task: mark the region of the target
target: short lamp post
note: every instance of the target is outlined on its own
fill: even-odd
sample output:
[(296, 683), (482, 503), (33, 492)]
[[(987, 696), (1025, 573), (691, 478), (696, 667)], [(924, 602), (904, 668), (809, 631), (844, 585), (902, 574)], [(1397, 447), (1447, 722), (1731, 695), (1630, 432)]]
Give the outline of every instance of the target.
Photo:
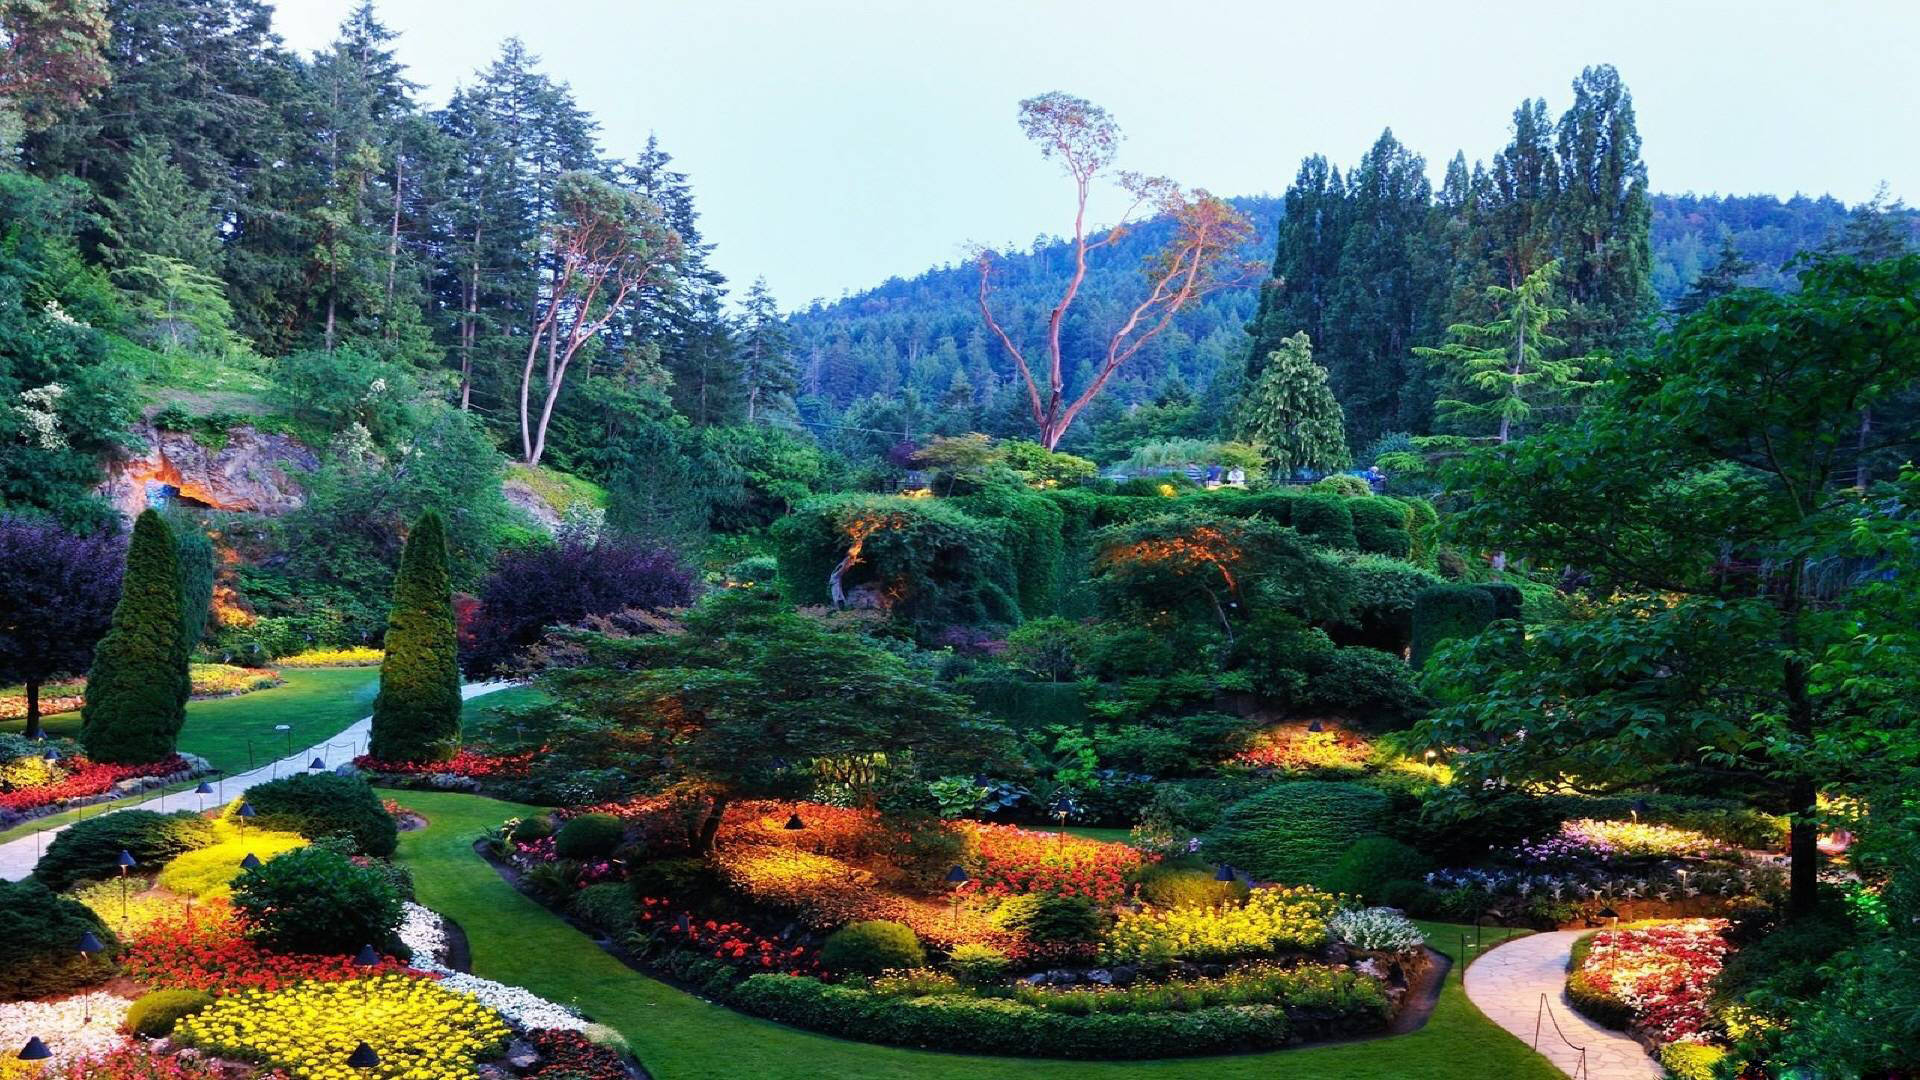
[(326, 765), (322, 757), (316, 755), (308, 765), (308, 769), (313, 772), (320, 772), (325, 771)]
[(199, 812), (205, 813), (206, 796), (214, 794), (214, 789), (203, 779), (196, 786), (193, 792), (197, 797), (199, 806)]
[(376, 1068), (381, 1064), (381, 1059), (366, 1042), (362, 1041), (348, 1057), (346, 1063), (348, 1067), (358, 1070), (364, 1070)]
[(1635, 824), (1637, 824), (1640, 816), (1648, 812), (1650, 808), (1648, 802), (1643, 798), (1635, 798), (1630, 806), (1630, 813)]
[(248, 821), (255, 817), (257, 813), (249, 802), (243, 800), (236, 812), (240, 825), (241, 838), (244, 842), (246, 828)]
[(249, 852), (244, 857), (239, 864), (243, 871), (251, 871), (259, 869), (263, 863), (254, 854)]
[[(94, 933), (90, 931), (84, 933), (76, 948), (84, 961), (105, 950), (104, 945)], [(83, 996), (83, 1024), (91, 1024), (91, 991), (87, 991)]]
[(17, 1055), (18, 1060), (28, 1062), (43, 1062), (52, 1058), (52, 1052), (45, 1042), (37, 1036), (31, 1036)]
[(1221, 882), (1231, 882), (1236, 880), (1236, 873), (1233, 867), (1229, 864), (1222, 862), (1217, 868), (1215, 876), (1215, 880)]
[(377, 966), (380, 962), (381, 958), (372, 945), (368, 944), (364, 946), (353, 959), (353, 964), (358, 967), (369, 968)]
[(957, 936), (958, 926), (958, 914), (962, 901), (961, 889), (970, 878), (964, 867), (956, 864), (948, 872), (945, 876), (945, 880), (951, 889), (952, 919), (952, 927)]
[(797, 831), (805, 829), (806, 827), (804, 822), (796, 811), (791, 814), (788, 820), (784, 824), (783, 829), (791, 831)]
[(1620, 917), (1618, 912), (1610, 905), (1604, 907), (1597, 913), (1597, 917), (1608, 920), (1608, 926), (1617, 926)]
[(129, 884), (129, 871), (137, 865), (137, 861), (128, 850), (123, 849), (119, 854), (116, 860), (120, 879), (123, 904), (122, 921), (124, 929), (128, 921), (129, 911), (129, 900), (128, 896)]

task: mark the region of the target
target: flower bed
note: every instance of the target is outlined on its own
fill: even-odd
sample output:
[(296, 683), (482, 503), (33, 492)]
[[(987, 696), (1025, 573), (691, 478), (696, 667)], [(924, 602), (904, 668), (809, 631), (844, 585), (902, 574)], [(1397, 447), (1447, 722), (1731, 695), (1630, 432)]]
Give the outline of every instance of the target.
[(802, 945), (790, 943), (761, 934), (739, 922), (697, 918), (663, 898), (645, 897), (636, 906), (636, 936), (643, 940), (711, 955), (714, 959), (758, 969), (793, 973), (814, 972), (820, 970), (817, 952)]
[(190, 665), (191, 690), (193, 697), (214, 697), (235, 696), (280, 685), (284, 681), (278, 671), (262, 668), (249, 668), (225, 664), (195, 664)]
[(243, 918), (224, 901), (216, 900), (197, 905), (190, 913), (157, 919), (133, 937), (122, 962), (124, 973), (148, 989), (196, 989), (222, 994), (246, 990), (280, 990), (304, 981), (328, 982), (361, 978), (371, 973), (402, 973), (407, 969), (385, 956), (375, 968), (357, 967), (350, 957), (271, 953), (249, 941)]
[(404, 918), (397, 934), (413, 955), (409, 964), (413, 969), (435, 975), (444, 988), (468, 994), (497, 1012), (515, 1029), (538, 1033), (545, 1031), (585, 1032), (591, 1025), (574, 1010), (540, 997), (522, 988), (451, 970), (444, 963), (448, 943), (440, 916), (416, 903), (409, 902), (404, 905)]
[[(57, 1053), (55, 1068), (21, 1074), (29, 1080), (224, 1080), (227, 1074), (219, 1065), (179, 1054), (156, 1053), (145, 1048), (128, 1046), (59, 1064)], [(0, 1068), (0, 1079), (13, 1080), (12, 1075)]]
[(468, 1080), (479, 1063), (501, 1052), (511, 1032), (498, 1014), (469, 995), (453, 992), (431, 980), (388, 974), (334, 982), (302, 982), (283, 990), (246, 989), (221, 998), (205, 1010), (180, 1020), (172, 1036), (177, 1043), (225, 1056), (286, 1069), (296, 1078), (329, 1078), (350, 1075), (343, 1063), (361, 1041), (377, 1048), (382, 1063), (359, 1076), (416, 1080)]
[(125, 1044), (126, 1039), (119, 1031), (130, 1003), (127, 999), (108, 993), (72, 996), (58, 1001), (0, 1003), (0, 1053), (11, 1055), (33, 1037), (40, 1037), (54, 1053), (53, 1064), (57, 1066), (117, 1049)]
[(1365, 740), (1346, 732), (1328, 728), (1316, 732), (1298, 724), (1278, 726), (1256, 735), (1250, 745), (1229, 760), (1230, 765), (1252, 769), (1275, 769), (1291, 773), (1330, 772), (1360, 772), (1371, 761), (1375, 749)]
[(345, 667), (374, 666), (383, 663), (385, 653), (380, 649), (362, 646), (306, 650), (274, 661), (280, 666), (294, 668)]
[(9, 790), (0, 790), (0, 810), (23, 812), (105, 794), (123, 780), (147, 777), (166, 777), (188, 773), (191, 767), (185, 759), (175, 755), (161, 761), (137, 765), (112, 765), (93, 762), (83, 757), (62, 758), (46, 775), (43, 782), (30, 785), (14, 786), (8, 780)]
[(537, 752), (532, 751), (516, 754), (490, 754), (462, 748), (452, 759), (434, 762), (387, 762), (365, 755), (354, 758), (353, 763), (357, 768), (370, 772), (391, 775), (456, 775), (474, 779), (491, 778), (516, 779), (525, 777)]
[(1000, 896), (1025, 893), (1047, 893), (1064, 896), (1083, 896), (1098, 904), (1112, 904), (1124, 897), (1131, 877), (1157, 858), (1125, 844), (1109, 843), (1068, 835), (1038, 832), (1015, 827), (969, 823), (975, 847), (972, 857), (978, 889), (988, 895)]
[(1732, 854), (1732, 848), (1697, 831), (1659, 824), (1587, 819), (1563, 821), (1557, 834), (1522, 846), (1518, 852), (1521, 859), (1533, 863), (1565, 863), (1593, 860), (1604, 862), (1617, 859), (1662, 858), (1695, 858)]
[(1134, 962), (1152, 958), (1216, 961), (1319, 948), (1328, 941), (1328, 921), (1340, 907), (1339, 898), (1305, 887), (1268, 886), (1253, 890), (1244, 904), (1224, 904), (1217, 907), (1158, 910), (1149, 908), (1136, 913), (1122, 912), (1104, 942), (1102, 955), (1109, 963)]
[(1623, 1026), (1657, 1044), (1705, 1041), (1709, 1033), (1708, 995), (1713, 978), (1719, 974), (1729, 947), (1723, 935), (1726, 920), (1691, 920), (1683, 922), (1597, 932), (1588, 939), (1568, 980), (1569, 1000), (1599, 1023)]

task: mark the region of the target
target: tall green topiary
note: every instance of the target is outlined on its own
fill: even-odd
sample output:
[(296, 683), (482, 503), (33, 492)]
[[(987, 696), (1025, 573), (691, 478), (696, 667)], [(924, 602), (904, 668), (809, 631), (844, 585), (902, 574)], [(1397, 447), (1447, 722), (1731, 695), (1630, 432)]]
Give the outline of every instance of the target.
[(1493, 594), (1476, 585), (1445, 585), (1425, 590), (1415, 599), (1410, 663), (1417, 671), (1440, 643), (1447, 640), (1476, 635), (1494, 620), (1496, 608)]
[(200, 643), (209, 620), (215, 579), (214, 556), (211, 540), (200, 524), (182, 512), (171, 523), (177, 535), (177, 547), (181, 585), (183, 642), (189, 653)]
[(174, 752), (191, 689), (187, 647), (184, 641), (181, 588), (176, 536), (159, 514), (149, 508), (137, 518), (129, 544), (120, 600), (114, 610), (110, 628), (97, 646), (87, 681), (81, 738), (89, 759), (116, 764), (141, 764), (163, 760)]
[(451, 759), (459, 746), (461, 705), (456, 632), (444, 530), (439, 516), (430, 510), (421, 517), (408, 537), (396, 575), (382, 666), (380, 689), (374, 705), (370, 753), (379, 760), (409, 762)]

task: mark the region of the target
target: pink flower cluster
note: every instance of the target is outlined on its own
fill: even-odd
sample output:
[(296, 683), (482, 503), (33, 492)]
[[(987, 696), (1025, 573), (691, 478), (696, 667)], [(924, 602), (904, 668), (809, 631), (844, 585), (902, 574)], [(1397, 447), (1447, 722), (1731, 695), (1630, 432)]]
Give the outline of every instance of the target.
[(1643, 928), (1602, 931), (1593, 936), (1590, 950), (1576, 975), (1591, 988), (1627, 1004), (1634, 1010), (1633, 1029), (1660, 1043), (1704, 1040), (1709, 1022), (1708, 997), (1711, 984), (1722, 968), (1729, 949), (1723, 934), (1726, 920), (1691, 920)]
[[(600, 882), (626, 880), (627, 868), (624, 864), (608, 859), (593, 859), (581, 862), (576, 878), (577, 887), (583, 888)], [(525, 863), (551, 863), (559, 860), (556, 849), (556, 836), (548, 836), (535, 841), (515, 841), (515, 855)]]

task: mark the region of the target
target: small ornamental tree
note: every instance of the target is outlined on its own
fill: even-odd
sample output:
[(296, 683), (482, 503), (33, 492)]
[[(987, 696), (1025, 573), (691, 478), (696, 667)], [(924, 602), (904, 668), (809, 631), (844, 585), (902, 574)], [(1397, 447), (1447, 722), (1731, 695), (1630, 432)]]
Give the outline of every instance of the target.
[(437, 513), (425, 513), (408, 536), (395, 580), (379, 692), (373, 710), (370, 754), (381, 761), (408, 762), (450, 759), (459, 744), (461, 700), (457, 654), (457, 635), (443, 526)]
[(124, 544), (121, 538), (104, 533), (88, 537), (74, 536), (52, 522), (9, 517), (0, 519), (0, 683), (23, 682), (26, 696), (25, 734), (32, 739), (42, 735), (38, 698), (42, 684), (55, 676), (80, 674), (90, 663), (96, 643), (107, 631), (119, 593)]
[(598, 538), (570, 531), (559, 536), (553, 546), (520, 550), (505, 555), (484, 585), (464, 665), (475, 677), (490, 674), (515, 660), (551, 627), (576, 623), (589, 616), (636, 609), (654, 610), (687, 605), (694, 598), (695, 576), (672, 550), (643, 540), (603, 533)]
[(86, 687), (81, 740), (90, 759), (117, 764), (143, 764), (161, 760), (173, 753), (191, 690), (183, 625), (177, 539), (160, 514), (147, 509), (136, 520), (128, 548), (120, 598), (113, 612), (110, 628), (96, 648)]
[(1310, 339), (1303, 330), (1284, 340), (1281, 348), (1273, 353), (1241, 404), (1237, 420), (1238, 438), (1260, 447), (1275, 471), (1285, 476), (1298, 468), (1326, 472), (1346, 467), (1351, 460), (1344, 432), (1344, 412), (1327, 385), (1327, 372), (1313, 359)]

